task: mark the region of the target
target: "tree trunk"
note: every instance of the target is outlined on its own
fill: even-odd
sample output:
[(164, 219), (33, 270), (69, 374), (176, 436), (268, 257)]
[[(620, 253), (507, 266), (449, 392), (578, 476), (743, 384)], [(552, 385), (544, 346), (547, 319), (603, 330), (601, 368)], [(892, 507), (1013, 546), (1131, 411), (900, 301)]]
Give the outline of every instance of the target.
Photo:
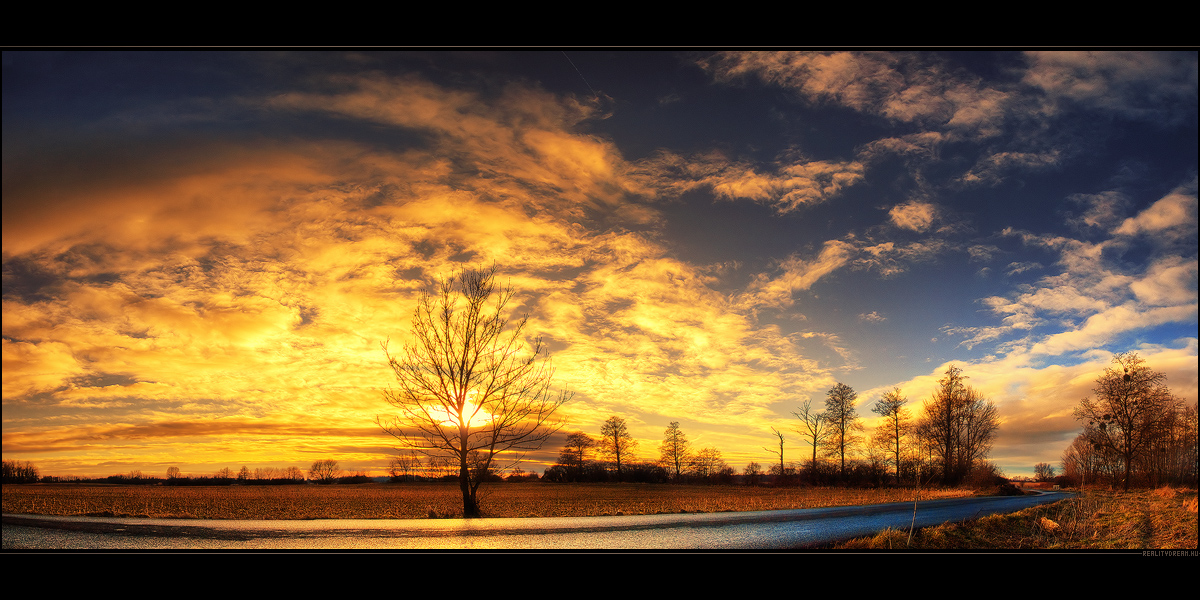
[(463, 502), (464, 518), (479, 518), (481, 515), (475, 495), (472, 491), (467, 490), (464, 491)]

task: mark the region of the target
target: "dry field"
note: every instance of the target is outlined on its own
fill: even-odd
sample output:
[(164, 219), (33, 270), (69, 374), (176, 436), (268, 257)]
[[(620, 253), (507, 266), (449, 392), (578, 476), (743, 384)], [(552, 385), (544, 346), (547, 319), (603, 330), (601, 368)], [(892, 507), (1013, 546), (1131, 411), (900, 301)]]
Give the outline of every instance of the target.
[[(59, 484), (3, 485), (3, 513), (29, 514), (216, 519), (320, 519), (331, 518), (396, 519), (462, 516), (461, 497), (456, 483), (407, 483), (400, 484), (186, 487)], [(882, 503), (913, 500), (913, 489), (784, 488), (647, 484), (584, 484), (498, 483), (480, 488), (481, 507), (487, 517), (546, 517), (790, 509)], [(923, 490), (921, 499), (971, 496), (971, 490)]]
[(1124, 492), (1090, 489), (1082, 496), (1005, 515), (995, 515), (964, 523), (942, 525), (914, 532), (910, 543), (908, 531), (887, 530), (871, 538), (862, 538), (836, 545), (836, 549), (906, 549), (929, 550), (964, 549), (1039, 550), (1139, 550), (1144, 549), (1197, 550), (1198, 544), (1197, 490), (1164, 487), (1158, 489)]

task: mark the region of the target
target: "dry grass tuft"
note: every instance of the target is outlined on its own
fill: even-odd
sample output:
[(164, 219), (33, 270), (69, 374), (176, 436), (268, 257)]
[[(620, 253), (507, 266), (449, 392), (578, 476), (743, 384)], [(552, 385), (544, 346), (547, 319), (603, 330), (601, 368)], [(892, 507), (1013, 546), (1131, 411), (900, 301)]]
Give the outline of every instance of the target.
[(1043, 530), (1049, 533), (1053, 533), (1055, 530), (1059, 529), (1060, 525), (1056, 522), (1045, 517), (1040, 517), (1039, 524)]
[(1176, 489), (1169, 486), (1164, 486), (1154, 490), (1154, 495), (1164, 498), (1173, 498), (1179, 493)]

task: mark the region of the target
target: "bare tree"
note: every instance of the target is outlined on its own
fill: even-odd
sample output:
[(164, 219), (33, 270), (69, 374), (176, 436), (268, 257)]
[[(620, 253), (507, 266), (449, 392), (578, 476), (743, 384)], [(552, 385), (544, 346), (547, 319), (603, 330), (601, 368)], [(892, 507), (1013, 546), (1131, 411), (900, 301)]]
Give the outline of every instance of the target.
[(973, 466), (982, 463), (990, 451), (992, 442), (999, 427), (999, 418), (996, 405), (965, 383), (967, 378), (958, 367), (950, 365), (930, 400), (925, 403), (925, 414), (917, 426), (918, 435), (924, 438), (933, 454), (942, 462), (942, 483), (949, 485), (957, 484)]
[(762, 475), (762, 467), (756, 462), (751, 461), (743, 470), (743, 474), (746, 485), (757, 485), (760, 483)]
[(180, 469), (176, 466), (172, 466), (167, 469), (167, 479), (172, 480), (177, 479), (181, 477), (181, 473)]
[(680, 479), (685, 467), (689, 464), (691, 457), (690, 443), (684, 433), (680, 430), (678, 422), (671, 422), (664, 433), (664, 438), (660, 446), (660, 461), (673, 475), (676, 480)]
[(410, 452), (401, 452), (391, 458), (389, 462), (389, 466), (388, 470), (390, 478), (394, 481), (410, 481), (414, 479), (417, 471), (420, 467), (421, 459)]
[(1054, 478), (1056, 474), (1053, 466), (1048, 463), (1040, 462), (1035, 465), (1035, 477), (1037, 481), (1042, 482), (1048, 481)]
[(383, 348), (398, 383), (398, 389), (385, 391), (385, 398), (400, 414), (376, 419), (379, 425), (409, 448), (430, 456), (445, 455), (457, 462), (465, 518), (481, 516), (477, 488), (497, 461), (507, 462), (498, 468), (514, 467), (528, 451), (537, 450), (561, 425), (551, 421), (556, 410), (571, 397), (565, 390), (554, 395), (550, 387), (553, 371), (541, 337), (527, 343), (524, 336), (528, 316), (510, 325), (505, 309), (515, 290), (495, 284), (496, 265), (488, 269), (463, 269), (458, 277), (441, 280), (439, 294), (422, 293), (412, 321), (414, 342), (405, 346), (403, 357), (390, 355), (385, 341)]
[(560, 453), (559, 464), (563, 465), (576, 481), (582, 479), (585, 466), (587, 462), (587, 454), (597, 443), (584, 432), (576, 432), (568, 435), (563, 448)]
[(855, 405), (857, 394), (850, 386), (838, 382), (827, 394), (825, 414), (830, 428), (830, 434), (826, 442), (828, 451), (833, 455), (840, 458), (839, 477), (844, 479), (846, 458), (848, 454), (853, 454), (861, 440), (859, 433), (863, 428), (857, 415)]
[(1166, 376), (1149, 368), (1137, 353), (1120, 353), (1113, 356), (1112, 363), (1097, 380), (1097, 385), (1093, 390), (1095, 398), (1084, 398), (1074, 412), (1075, 419), (1085, 421), (1085, 433), (1093, 444), (1111, 450), (1122, 458), (1124, 473), (1124, 490), (1128, 490), (1134, 461), (1146, 452), (1180, 403), (1166, 385)]
[(622, 478), (622, 463), (630, 460), (636, 447), (636, 441), (630, 435), (624, 418), (613, 415), (608, 418), (602, 426), (599, 447), (601, 454), (615, 461), (618, 480)]
[(295, 466), (289, 466), (282, 470), (284, 480), (285, 479), (298, 482), (304, 480), (303, 470)]
[(817, 412), (812, 408), (811, 399), (805, 401), (800, 410), (792, 413), (801, 421), (800, 432), (810, 444), (812, 448), (811, 469), (812, 480), (815, 484), (817, 473), (817, 466), (818, 448), (823, 446), (830, 433), (825, 412)]
[(907, 401), (900, 388), (895, 388), (891, 391), (887, 392), (877, 401), (871, 410), (884, 418), (884, 423), (877, 429), (875, 437), (879, 445), (887, 448), (896, 471), (896, 482), (901, 482), (902, 443), (909, 430), (909, 415), (904, 405)]
[(314, 462), (310, 468), (310, 478), (319, 483), (331, 483), (339, 477), (342, 471), (337, 461), (332, 459), (323, 459)]
[(764, 448), (764, 449), (777, 455), (779, 460), (778, 467), (781, 481), (779, 483), (785, 483), (786, 475), (787, 471), (785, 467), (784, 453), (785, 437), (780, 431), (772, 427), (771, 430), (778, 439), (778, 449), (768, 448)]
[(711, 447), (705, 447), (694, 454), (689, 462), (689, 471), (701, 480), (708, 480), (727, 468), (727, 464), (723, 459), (719, 450)]

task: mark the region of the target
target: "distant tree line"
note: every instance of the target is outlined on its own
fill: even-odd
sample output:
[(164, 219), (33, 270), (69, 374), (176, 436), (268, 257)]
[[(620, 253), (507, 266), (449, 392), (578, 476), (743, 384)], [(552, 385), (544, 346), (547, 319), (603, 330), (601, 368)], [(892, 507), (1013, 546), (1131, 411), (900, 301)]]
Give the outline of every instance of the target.
[(2, 467), (2, 484), (25, 483), (35, 483), (39, 481), (39, 469), (29, 461), (3, 460)]
[[(399, 454), (391, 458), (388, 468), (389, 481), (397, 482), (460, 481), (461, 469), (458, 459), (448, 453), (440, 455), (431, 454), (423, 458), (411, 450)], [(507, 479), (520, 480), (528, 479), (530, 475), (536, 480), (536, 474), (530, 474), (519, 468), (500, 469), (494, 461), (485, 461), (482, 453), (474, 452), (467, 455), (467, 464), (473, 479), (479, 481), (503, 481)]]
[(298, 467), (292, 466), (282, 468), (268, 467), (256, 468), (252, 470), (245, 466), (235, 473), (228, 467), (220, 469), (213, 475), (183, 475), (179, 468), (174, 466), (168, 468), (166, 478), (162, 484), (171, 486), (238, 485), (290, 485), (306, 483), (307, 479), (303, 470)]
[(801, 437), (803, 458), (789, 461), (787, 435), (772, 427), (773, 443), (767, 450), (774, 455), (768, 468), (751, 461), (740, 473), (724, 461), (719, 450), (711, 447), (695, 449), (678, 422), (671, 422), (664, 432), (656, 462), (637, 462), (631, 437), (624, 443), (621, 436), (628, 436), (623, 418), (615, 416), (606, 421), (598, 439), (580, 431), (568, 435), (556, 464), (547, 469), (542, 479), (553, 482), (635, 481), (789, 486), (794, 485), (842, 485), (927, 484), (992, 486), (1004, 481), (1001, 473), (987, 458), (1000, 423), (996, 406), (968, 384), (961, 369), (951, 365), (916, 419), (911, 415), (902, 391), (898, 387), (884, 394), (871, 408), (884, 422), (868, 437), (857, 411), (857, 393), (849, 386), (838, 382), (827, 392), (823, 411), (807, 401), (794, 414), (800, 422), (794, 429)]
[(603, 425), (598, 440), (583, 432), (569, 433), (556, 465), (547, 468), (541, 479), (548, 482), (614, 482), (655, 483), (676, 482), (730, 484), (735, 482), (737, 472), (722, 459), (719, 449), (708, 447), (695, 451), (677, 422), (671, 423), (664, 433), (664, 441), (659, 445), (659, 461), (638, 461), (636, 455), (636, 442), (628, 432), (625, 420), (618, 416), (612, 416)]
[(336, 460), (326, 459), (315, 461), (307, 474), (300, 467), (291, 466), (282, 468), (266, 467), (251, 469), (245, 465), (236, 472), (225, 466), (212, 475), (184, 475), (178, 467), (172, 466), (167, 469), (165, 478), (145, 474), (139, 470), (102, 477), (66, 476), (39, 476), (37, 467), (28, 462), (4, 461), (3, 466), (4, 483), (57, 483), (61, 482), (84, 483), (106, 483), (128, 485), (206, 486), (241, 485), (288, 485), (303, 484), (310, 481), (323, 484), (352, 484), (373, 482), (374, 478), (361, 471), (350, 474), (344, 474)]

